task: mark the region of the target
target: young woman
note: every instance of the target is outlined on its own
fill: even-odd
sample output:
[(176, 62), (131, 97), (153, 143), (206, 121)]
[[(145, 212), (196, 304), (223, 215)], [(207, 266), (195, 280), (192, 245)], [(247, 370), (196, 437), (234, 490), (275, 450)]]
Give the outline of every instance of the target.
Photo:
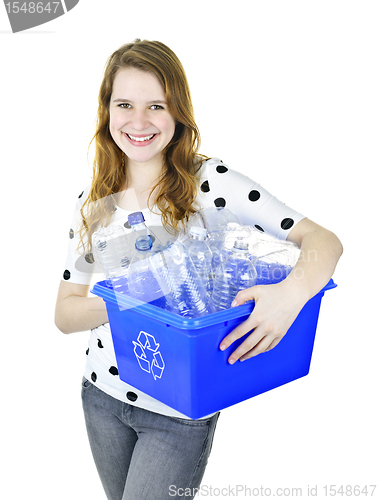
[(295, 243), (301, 248), (301, 256), (291, 274), (280, 284), (265, 286), (256, 286), (238, 293), (234, 306), (253, 299), (256, 304), (253, 313), (221, 342), (220, 349), (225, 349), (247, 332), (251, 332), (244, 342), (229, 356), (229, 364), (244, 360), (275, 347), (285, 334), (306, 302), (328, 282), (342, 252), (342, 246), (335, 235), (279, 201), (250, 179), (232, 170), (216, 158), (209, 159), (198, 154), (199, 134), (194, 120), (190, 94), (184, 70), (175, 54), (161, 42), (142, 41), (138, 39), (114, 52), (108, 60), (99, 95), (97, 128), (94, 139), (96, 147), (92, 185), (79, 196), (69, 236), (69, 250), (56, 304), (56, 325), (64, 333), (92, 330), (87, 351), (87, 361), (82, 386), (83, 405), (90, 444), (101, 481), (109, 499), (165, 500), (178, 491), (192, 492), (192, 499), (201, 482), (207, 462), (219, 413), (199, 420), (192, 420), (123, 382), (119, 379), (105, 305), (101, 298), (88, 296), (94, 269), (91, 241), (92, 233), (103, 225), (124, 224), (127, 229), (127, 214), (142, 210), (148, 226), (159, 232), (159, 239), (170, 238), (178, 232), (189, 216), (201, 207), (225, 206), (238, 215), (242, 223)]

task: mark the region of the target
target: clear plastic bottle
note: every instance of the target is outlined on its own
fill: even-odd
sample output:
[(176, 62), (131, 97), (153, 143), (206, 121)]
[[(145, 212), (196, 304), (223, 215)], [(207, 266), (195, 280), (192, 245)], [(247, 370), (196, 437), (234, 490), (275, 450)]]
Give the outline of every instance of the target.
[(160, 252), (154, 254), (151, 258), (155, 276), (165, 294), (170, 310), (175, 313), (187, 318), (196, 318), (214, 312), (210, 299), (191, 259), (187, 248), (179, 241), (175, 241), (174, 243)]
[(178, 239), (183, 242), (184, 242), (188, 239), (190, 230), (192, 226), (203, 227), (206, 229), (209, 237), (213, 233), (222, 233), (227, 230), (229, 224), (241, 225), (239, 218), (231, 211), (224, 207), (207, 207), (199, 210), (190, 216), (190, 217), (178, 235)]
[(140, 211), (128, 215), (128, 222), (132, 230), (131, 235), (132, 246), (134, 249), (136, 240), (140, 236), (150, 236), (152, 241), (153, 249), (158, 245), (160, 245), (160, 242), (156, 236), (153, 232), (145, 223), (145, 219), (143, 213)]
[(225, 260), (229, 256), (230, 252), (225, 246), (225, 238), (230, 229), (235, 229), (242, 226), (238, 217), (230, 210), (224, 207), (207, 207), (199, 211), (199, 213), (202, 218), (204, 226), (208, 232), (208, 244), (212, 252), (212, 279), (210, 282), (210, 291), (212, 291), (215, 274), (217, 269)]
[(128, 269), (128, 276), (129, 294), (130, 296), (145, 302), (152, 303), (159, 307), (165, 308), (166, 304), (166, 300), (163, 292), (151, 269), (150, 258), (153, 253), (153, 245), (151, 235), (141, 235), (136, 238), (135, 246), (136, 252)]
[(92, 235), (92, 245), (95, 261), (104, 272), (107, 284), (110, 287), (121, 293), (127, 293), (127, 279), (126, 281), (127, 270), (130, 263), (130, 250), (127, 236), (123, 227), (119, 225), (113, 225), (101, 228)]
[(216, 311), (225, 310), (230, 308), (233, 301), (240, 290), (254, 286), (256, 283), (257, 274), (254, 266), (248, 257), (248, 244), (242, 240), (237, 239), (232, 249), (232, 253), (223, 264), (219, 266), (216, 272), (212, 297), (213, 305)]
[(189, 239), (185, 241), (185, 245), (188, 250), (191, 259), (204, 286), (208, 293), (210, 293), (211, 274), (212, 264), (212, 253), (206, 241), (207, 233), (206, 229), (198, 226), (191, 226), (189, 234)]
[(157, 251), (162, 248), (161, 243), (151, 229), (146, 225), (145, 220), (143, 213), (140, 211), (128, 215), (128, 221), (131, 231), (127, 232), (128, 246), (131, 250), (130, 255), (130, 261), (132, 260), (136, 252), (136, 242), (138, 237), (143, 236), (150, 236), (152, 243), (152, 251)]
[(228, 224), (232, 223), (237, 224), (241, 224), (239, 218), (230, 210), (224, 207), (207, 207), (199, 210), (199, 214), (203, 221), (204, 226), (210, 233), (218, 231), (223, 231), (227, 230)]
[(300, 251), (296, 245), (290, 242), (283, 240), (279, 240), (267, 235), (259, 235), (258, 243), (255, 248), (255, 259), (254, 263), (257, 273), (257, 284), (274, 284), (279, 282), (286, 278), (293, 268), (299, 257)]
[(257, 284), (273, 284), (278, 283), (286, 278), (291, 271), (292, 267), (284, 263), (280, 263), (279, 258), (281, 257), (280, 252), (273, 252), (264, 256), (256, 260), (254, 264), (256, 269), (258, 278), (257, 279)]

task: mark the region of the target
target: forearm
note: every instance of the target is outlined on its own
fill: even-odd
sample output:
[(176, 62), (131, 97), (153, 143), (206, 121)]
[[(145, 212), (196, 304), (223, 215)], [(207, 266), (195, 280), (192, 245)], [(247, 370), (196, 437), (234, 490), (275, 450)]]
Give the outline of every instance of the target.
[(319, 226), (314, 230), (306, 232), (303, 237), (300, 244), (300, 256), (290, 275), (284, 280), (286, 289), (299, 292), (305, 301), (309, 300), (325, 286), (333, 275), (335, 268), (343, 250), (340, 242), (336, 235), (322, 227)]
[(108, 319), (105, 302), (99, 297), (84, 297), (71, 295), (63, 299), (57, 304), (55, 314), (55, 323), (59, 330), (67, 334), (77, 332), (90, 330), (108, 322)]

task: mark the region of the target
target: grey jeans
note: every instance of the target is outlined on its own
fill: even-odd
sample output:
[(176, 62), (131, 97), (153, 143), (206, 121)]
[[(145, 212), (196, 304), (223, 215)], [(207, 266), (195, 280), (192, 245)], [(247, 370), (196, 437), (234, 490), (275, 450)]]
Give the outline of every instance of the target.
[(210, 452), (219, 412), (210, 418), (199, 420), (189, 420), (160, 415), (122, 402), (106, 394), (84, 378), (82, 384), (82, 400), (88, 436), (95, 463), (108, 500), (146, 500), (193, 499), (203, 477)]

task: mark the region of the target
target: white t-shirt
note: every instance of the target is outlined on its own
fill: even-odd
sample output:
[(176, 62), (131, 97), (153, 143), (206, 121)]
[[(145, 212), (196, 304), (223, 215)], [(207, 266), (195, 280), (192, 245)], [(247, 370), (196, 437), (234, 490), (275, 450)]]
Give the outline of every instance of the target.
[[(286, 239), (290, 231), (304, 216), (279, 201), (259, 185), (247, 177), (230, 169), (216, 157), (203, 163), (200, 172), (200, 187), (196, 202), (202, 208), (220, 206), (227, 208), (237, 215), (242, 223), (282, 240)], [(89, 339), (84, 376), (100, 389), (118, 400), (164, 415), (188, 418), (184, 415), (124, 382), (120, 380), (112, 340), (109, 322), (92, 330)], [(77, 250), (79, 239), (76, 232), (81, 217), (80, 208), (88, 196), (89, 187), (79, 195), (69, 233), (69, 244), (63, 279), (72, 283), (88, 285), (104, 279), (90, 256), (81, 256)], [(142, 210), (147, 226), (150, 227), (163, 244), (173, 236), (165, 231), (160, 216), (147, 209)], [(128, 216), (131, 212), (117, 207), (110, 224), (127, 224)]]

